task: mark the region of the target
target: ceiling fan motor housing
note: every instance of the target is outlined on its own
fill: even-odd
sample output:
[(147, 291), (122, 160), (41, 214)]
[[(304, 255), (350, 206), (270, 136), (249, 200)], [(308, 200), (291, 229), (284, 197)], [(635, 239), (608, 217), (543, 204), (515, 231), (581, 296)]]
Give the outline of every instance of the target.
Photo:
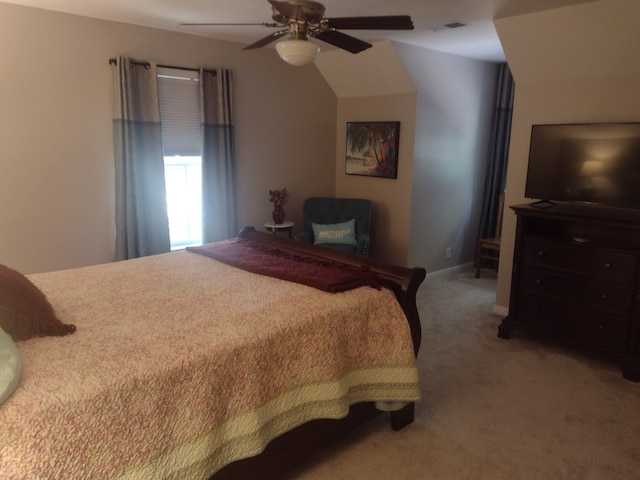
[(281, 24), (286, 24), (293, 20), (305, 22), (313, 24), (318, 24), (324, 18), (325, 8), (321, 3), (310, 0), (295, 0), (279, 1), (275, 0), (270, 2), (272, 6), (272, 16), (273, 20)]

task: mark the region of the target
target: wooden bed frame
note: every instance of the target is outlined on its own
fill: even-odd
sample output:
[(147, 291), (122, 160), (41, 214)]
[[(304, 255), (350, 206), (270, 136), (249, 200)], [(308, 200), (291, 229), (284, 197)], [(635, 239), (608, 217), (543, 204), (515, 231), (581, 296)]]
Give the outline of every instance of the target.
[[(262, 453), (256, 456), (231, 463), (216, 473), (210, 480), (264, 479), (277, 478), (289, 469), (301, 463), (320, 449), (337, 443), (350, 431), (381, 414), (372, 403), (361, 403), (352, 406), (348, 415), (344, 418), (337, 420), (315, 420), (302, 425), (270, 442)], [(252, 227), (245, 227), (238, 236), (292, 253), (322, 260), (328, 260), (353, 266), (368, 268), (392, 288), (408, 320), (414, 345), (414, 351), (417, 357), (421, 341), (421, 326), (416, 303), (417, 290), (425, 278), (426, 272), (424, 268), (410, 268), (392, 265), (378, 260), (342, 252), (276, 236), (270, 233), (258, 232)], [(411, 403), (402, 409), (391, 413), (391, 426), (395, 431), (413, 422), (415, 405)]]

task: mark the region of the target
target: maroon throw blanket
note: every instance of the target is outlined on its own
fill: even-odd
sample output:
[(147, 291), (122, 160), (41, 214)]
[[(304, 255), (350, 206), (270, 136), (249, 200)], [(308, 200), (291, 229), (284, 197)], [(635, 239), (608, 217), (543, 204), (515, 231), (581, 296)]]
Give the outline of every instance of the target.
[(323, 261), (282, 251), (276, 248), (264, 245), (246, 239), (236, 238), (219, 242), (207, 244), (196, 247), (187, 247), (187, 251), (210, 257), (232, 266), (254, 273), (273, 277), (306, 285), (328, 292), (340, 292), (364, 286), (370, 286), (380, 290), (382, 284), (371, 271), (364, 267), (360, 268), (328, 261)]

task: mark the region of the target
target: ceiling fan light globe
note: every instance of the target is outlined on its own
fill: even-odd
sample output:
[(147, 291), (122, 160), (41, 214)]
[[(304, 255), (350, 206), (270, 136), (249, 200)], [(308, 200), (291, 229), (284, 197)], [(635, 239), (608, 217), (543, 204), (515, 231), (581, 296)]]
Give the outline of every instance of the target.
[(281, 59), (290, 64), (296, 66), (302, 66), (312, 63), (320, 50), (320, 47), (315, 43), (308, 40), (284, 40), (277, 43), (275, 47)]

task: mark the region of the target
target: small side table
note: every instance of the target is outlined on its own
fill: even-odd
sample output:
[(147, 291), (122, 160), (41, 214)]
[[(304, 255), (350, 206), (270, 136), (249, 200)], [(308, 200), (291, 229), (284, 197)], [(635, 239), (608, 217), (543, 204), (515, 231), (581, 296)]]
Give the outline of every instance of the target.
[(294, 223), (290, 221), (285, 221), (281, 224), (276, 224), (272, 222), (266, 222), (264, 225), (267, 231), (272, 232), (275, 236), (279, 231), (288, 232), (289, 238), (292, 238), (292, 234)]

